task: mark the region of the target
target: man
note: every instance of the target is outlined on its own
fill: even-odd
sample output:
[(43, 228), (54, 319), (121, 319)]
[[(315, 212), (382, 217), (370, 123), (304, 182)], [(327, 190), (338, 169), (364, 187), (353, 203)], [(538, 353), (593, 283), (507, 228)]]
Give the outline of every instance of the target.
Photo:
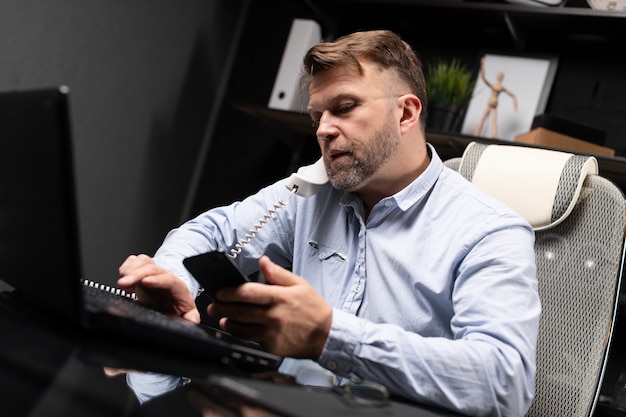
[[(294, 197), (256, 235), (235, 259), (247, 275), (259, 270), (272, 285), (254, 283), (223, 289), (206, 311), (228, 332), (260, 342), (266, 350), (286, 357), (280, 371), (295, 375), (301, 367), (312, 363), (332, 371), (339, 379), (370, 380), (385, 385), (393, 394), (424, 403), (433, 403), (470, 415), (524, 416), (534, 394), (535, 352), (540, 310), (533, 251), (534, 235), (530, 226), (503, 204), (485, 195), (455, 172), (445, 167), (433, 148), (425, 142), (424, 123), (427, 98), (421, 62), (408, 44), (390, 31), (359, 32), (312, 47), (303, 60), (309, 87), (309, 110), (330, 181), (321, 191), (308, 198)], [(170, 232), (154, 257), (130, 256), (120, 268), (119, 286), (139, 292), (141, 299), (198, 322), (193, 296), (199, 286), (180, 263), (186, 257), (219, 248), (230, 251), (265, 211), (288, 194), (283, 180), (240, 202), (210, 210)], [(138, 386), (136, 373), (128, 382)]]

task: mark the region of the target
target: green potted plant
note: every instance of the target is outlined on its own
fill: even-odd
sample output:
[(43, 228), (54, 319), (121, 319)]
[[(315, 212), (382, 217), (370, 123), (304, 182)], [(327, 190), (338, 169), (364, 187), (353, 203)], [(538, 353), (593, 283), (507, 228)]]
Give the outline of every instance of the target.
[(457, 57), (447, 60), (439, 60), (434, 63), (427, 63), (426, 80), (426, 86), (428, 94), (427, 125), (429, 129), (448, 131), (456, 131), (460, 129), (460, 122), (471, 99), (476, 81), (473, 73)]

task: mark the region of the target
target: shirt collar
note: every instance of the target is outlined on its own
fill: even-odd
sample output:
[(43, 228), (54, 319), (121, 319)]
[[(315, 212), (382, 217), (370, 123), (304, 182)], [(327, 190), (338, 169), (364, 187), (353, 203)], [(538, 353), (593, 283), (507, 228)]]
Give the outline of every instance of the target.
[[(401, 210), (406, 211), (424, 196), (434, 185), (438, 179), (443, 167), (443, 163), (432, 144), (427, 143), (427, 150), (430, 158), (430, 162), (425, 171), (406, 187), (395, 194), (382, 200), (393, 199)], [(350, 192), (345, 192), (341, 199), (341, 205), (350, 206), (357, 202), (361, 203), (357, 194)]]

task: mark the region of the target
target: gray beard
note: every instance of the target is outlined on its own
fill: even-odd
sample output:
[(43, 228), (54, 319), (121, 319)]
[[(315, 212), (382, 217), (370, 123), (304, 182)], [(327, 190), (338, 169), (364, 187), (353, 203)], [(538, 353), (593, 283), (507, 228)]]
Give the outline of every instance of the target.
[[(356, 142), (360, 145), (353, 149), (352, 154), (354, 158), (350, 167), (340, 167), (340, 170), (329, 172), (329, 180), (334, 187), (342, 191), (353, 191), (366, 179), (372, 176), (380, 167), (399, 147), (399, 141), (393, 133), (392, 128), (388, 122), (368, 140)], [(390, 116), (388, 120), (392, 120)]]

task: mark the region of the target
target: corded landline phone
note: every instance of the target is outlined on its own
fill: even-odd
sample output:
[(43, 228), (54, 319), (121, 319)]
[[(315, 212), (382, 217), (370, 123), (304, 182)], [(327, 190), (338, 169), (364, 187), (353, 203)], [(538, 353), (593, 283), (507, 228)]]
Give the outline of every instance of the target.
[(323, 186), (328, 182), (328, 178), (325, 166), (322, 158), (320, 158), (304, 172), (300, 173), (294, 173), (287, 179), (286, 188), (294, 192), (294, 193), (303, 197), (309, 197), (320, 191)]
[(196, 279), (211, 298), (215, 299), (215, 294), (219, 288), (230, 286), (235, 286), (245, 282), (251, 281), (238, 267), (233, 261), (243, 249), (277, 212), (281, 208), (289, 203), (294, 194), (304, 197), (309, 197), (319, 192), (328, 181), (327, 171), (321, 158), (303, 172), (295, 173), (288, 177), (285, 186), (290, 192), (287, 202), (281, 199), (269, 209), (239, 242), (228, 253), (223, 250), (218, 250), (186, 258), (182, 263)]

